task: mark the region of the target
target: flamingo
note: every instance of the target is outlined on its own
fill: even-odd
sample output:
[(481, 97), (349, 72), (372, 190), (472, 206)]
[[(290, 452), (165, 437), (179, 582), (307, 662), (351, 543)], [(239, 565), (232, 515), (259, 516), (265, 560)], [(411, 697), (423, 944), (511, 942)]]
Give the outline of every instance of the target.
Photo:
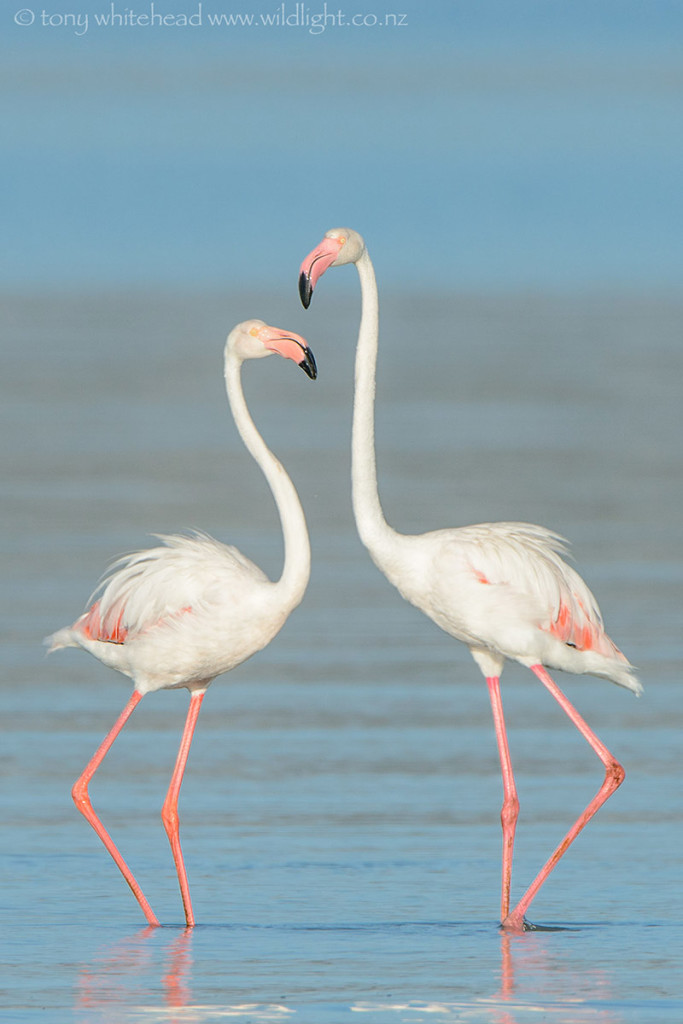
[(57, 631), (45, 641), (51, 650), (67, 647), (80, 647), (133, 680), (134, 690), (123, 711), (72, 788), (73, 801), (105, 845), (131, 889), (150, 925), (160, 925), (141, 889), (92, 806), (87, 787), (125, 724), (144, 695), (162, 689), (188, 688), (190, 701), (177, 759), (162, 810), (162, 820), (170, 842), (178, 878), (187, 927), (194, 927), (194, 916), (179, 836), (178, 797), (199, 712), (207, 688), (215, 677), (236, 667), (270, 642), (302, 599), (310, 576), (310, 546), (305, 518), (295, 487), (277, 459), (266, 446), (250, 416), (242, 390), (241, 367), (244, 360), (261, 358), (276, 353), (297, 363), (312, 380), (318, 376), (314, 357), (304, 338), (254, 319), (238, 324), (227, 337), (224, 359), (226, 388), (232, 414), (244, 444), (261, 469), (272, 492), (284, 533), (284, 568), (276, 583), (235, 547), (224, 545), (204, 534), (157, 536), (163, 545), (134, 552), (114, 562), (88, 603), (90, 607), (72, 626)]
[[(501, 928), (515, 933), (536, 927), (526, 920), (525, 912), (554, 867), (582, 829), (623, 781), (624, 769), (592, 731), (548, 673), (547, 668), (603, 677), (640, 695), (642, 688), (629, 662), (606, 634), (597, 602), (577, 572), (561, 557), (568, 551), (565, 539), (541, 526), (512, 522), (487, 523), (434, 531), (418, 535), (401, 535), (386, 522), (378, 494), (374, 432), (374, 400), (379, 331), (379, 303), (374, 269), (362, 237), (352, 229), (340, 228), (327, 231), (321, 243), (302, 261), (298, 287), (303, 305), (308, 308), (316, 283), (328, 268), (354, 263), (360, 279), (362, 307), (355, 366), (355, 390), (352, 436), (352, 493), (354, 514), (359, 535), (376, 565), (406, 600), (420, 609), (447, 633), (466, 644), (487, 682), (501, 767), (503, 790), (501, 819), (503, 838), (501, 901)], [(502, 708), (500, 677), (506, 658), (530, 668), (552, 695), (605, 766), (605, 778), (599, 790), (514, 907), (510, 910), (512, 860), (519, 805)]]

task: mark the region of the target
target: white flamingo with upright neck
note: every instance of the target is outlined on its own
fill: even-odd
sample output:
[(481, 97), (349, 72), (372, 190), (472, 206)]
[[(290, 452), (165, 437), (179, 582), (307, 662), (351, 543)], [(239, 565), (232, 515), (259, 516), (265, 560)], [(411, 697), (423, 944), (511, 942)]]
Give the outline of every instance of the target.
[(151, 926), (160, 924), (141, 889), (92, 806), (87, 786), (143, 695), (157, 690), (186, 687), (190, 693), (190, 704), (177, 759), (162, 812), (178, 876), (187, 927), (195, 923), (179, 836), (178, 796), (204, 692), (215, 677), (236, 667), (270, 642), (302, 599), (310, 576), (310, 547), (305, 517), (294, 485), (255, 427), (246, 404), (241, 383), (241, 363), (276, 353), (299, 364), (311, 379), (316, 377), (315, 358), (302, 337), (253, 319), (236, 326), (227, 337), (224, 362), (227, 396), (240, 437), (266, 477), (278, 509), (284, 536), (284, 566), (280, 579), (275, 583), (239, 551), (202, 534), (159, 536), (164, 545), (139, 551), (118, 560), (91, 599), (92, 605), (74, 624), (48, 637), (50, 650), (72, 646), (84, 648), (107, 665), (134, 679), (134, 691), (123, 711), (72, 789), (74, 801), (107, 848), (129, 885)]
[[(562, 558), (567, 546), (561, 537), (540, 526), (512, 522), (490, 523), (402, 536), (386, 523), (378, 495), (374, 435), (374, 400), (379, 331), (378, 296), (374, 270), (362, 237), (353, 230), (341, 228), (328, 231), (323, 240), (302, 262), (299, 283), (302, 302), (307, 308), (317, 281), (328, 268), (354, 263), (361, 284), (362, 308), (355, 367), (355, 391), (352, 438), (352, 487), (354, 512), (359, 535), (376, 565), (407, 601), (419, 608), (445, 631), (466, 644), (487, 680), (501, 764), (504, 798), (502, 811), (503, 845), (501, 920), (503, 928), (513, 931), (529, 929), (525, 913), (548, 875), (584, 826), (623, 781), (624, 771), (550, 677), (545, 666), (570, 672), (600, 676), (640, 694), (642, 690), (630, 664), (606, 634), (597, 602), (579, 575)], [(509, 910), (513, 850), (519, 807), (502, 709), (500, 678), (505, 659), (512, 659), (531, 669), (562, 707), (605, 766), (605, 781), (514, 908)]]

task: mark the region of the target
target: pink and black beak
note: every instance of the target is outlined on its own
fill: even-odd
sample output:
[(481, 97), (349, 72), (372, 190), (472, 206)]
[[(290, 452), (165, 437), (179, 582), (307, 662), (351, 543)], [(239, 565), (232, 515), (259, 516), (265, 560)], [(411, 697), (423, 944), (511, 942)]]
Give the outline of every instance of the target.
[(312, 350), (307, 346), (302, 346), (303, 358), (298, 364), (304, 371), (310, 379), (315, 380), (317, 377), (317, 368), (315, 359)]
[[(301, 336), (292, 333), (283, 338), (278, 348), (279, 354), (285, 354), (302, 368), (309, 378), (313, 380), (317, 379), (317, 366), (312, 350)], [(289, 350), (286, 354), (284, 350), (286, 345)]]
[(283, 357), (296, 362), (304, 371), (310, 379), (315, 380), (317, 376), (317, 368), (315, 358), (312, 351), (303, 337), (297, 334), (264, 324), (260, 330), (254, 329), (253, 333), (257, 333), (266, 348), (277, 353)]
[(299, 293), (302, 304), (305, 309), (308, 309), (309, 307), (313, 292), (313, 286), (311, 282), (310, 275), (303, 271), (301, 271), (299, 277)]
[(305, 258), (300, 267), (299, 284), (299, 294), (304, 308), (308, 308), (317, 282), (327, 269), (334, 263), (338, 256), (343, 242), (337, 238), (324, 238), (322, 242)]

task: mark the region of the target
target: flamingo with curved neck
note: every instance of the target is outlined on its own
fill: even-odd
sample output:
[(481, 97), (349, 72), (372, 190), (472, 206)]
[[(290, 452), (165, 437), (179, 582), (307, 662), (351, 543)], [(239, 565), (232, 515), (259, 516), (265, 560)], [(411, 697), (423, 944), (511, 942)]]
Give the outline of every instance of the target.
[[(387, 523), (380, 503), (377, 481), (374, 429), (375, 379), (379, 337), (379, 305), (375, 273), (362, 236), (348, 228), (328, 230), (320, 244), (305, 258), (300, 268), (299, 287), (303, 306), (308, 307), (317, 283), (328, 268), (354, 263), (360, 279), (362, 310), (356, 351), (352, 446), (352, 490), (354, 514), (359, 535), (376, 565), (407, 601), (419, 608), (447, 633), (466, 644), (487, 681), (501, 765), (504, 798), (501, 816), (503, 836), (501, 900), (501, 925), (508, 931), (532, 929), (525, 915), (532, 901), (570, 844), (624, 779), (624, 769), (592, 731), (548, 673), (547, 668), (603, 677), (640, 695), (642, 689), (628, 661), (606, 634), (597, 602), (582, 579), (561, 556), (566, 553), (566, 542), (555, 533), (534, 524), (502, 522), (438, 530), (418, 535), (401, 535)], [(510, 907), (513, 852), (519, 805), (502, 708), (500, 677), (506, 658), (530, 668), (559, 704), (605, 766), (605, 778), (600, 788), (511, 911)]]
[(143, 695), (161, 689), (188, 688), (190, 702), (179, 752), (161, 815), (170, 843), (178, 877), (187, 928), (195, 923), (179, 836), (178, 797), (199, 712), (207, 687), (217, 675), (230, 671), (270, 642), (302, 599), (310, 576), (310, 547), (305, 517), (295, 487), (279, 461), (267, 447), (249, 415), (241, 383), (242, 362), (276, 353), (299, 364), (312, 380), (317, 374), (314, 356), (302, 337), (253, 319), (237, 325), (227, 337), (224, 359), (226, 389), (234, 420), (244, 444), (261, 469), (272, 492), (281, 521), (284, 539), (284, 565), (279, 581), (273, 582), (236, 548), (224, 545), (204, 534), (159, 536), (162, 546), (137, 551), (118, 560), (90, 600), (90, 607), (72, 626), (59, 630), (46, 640), (51, 650), (71, 646), (84, 648), (107, 665), (132, 678), (135, 687), (127, 705), (73, 787), (72, 797), (117, 864), (151, 926), (160, 924), (142, 890), (92, 806), (87, 786)]

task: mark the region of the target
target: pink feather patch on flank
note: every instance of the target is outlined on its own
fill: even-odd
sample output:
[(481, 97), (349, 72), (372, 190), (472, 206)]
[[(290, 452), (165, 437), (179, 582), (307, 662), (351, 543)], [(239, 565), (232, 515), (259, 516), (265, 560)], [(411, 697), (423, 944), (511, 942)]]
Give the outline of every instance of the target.
[(129, 630), (123, 625), (124, 607), (119, 610), (115, 608), (110, 611), (103, 621), (100, 615), (100, 602), (96, 601), (89, 610), (78, 622), (78, 628), (84, 635), (90, 639), (118, 644), (124, 644)]
[(574, 620), (570, 608), (562, 602), (556, 619), (551, 625), (549, 631), (564, 643), (570, 643), (579, 650), (598, 649), (602, 631), (587, 619), (580, 624)]
[[(124, 644), (128, 638), (130, 631), (129, 627), (123, 625), (125, 607), (114, 605), (102, 619), (100, 612), (100, 602), (96, 601), (92, 606), (78, 621), (75, 626), (87, 639), (116, 644)], [(171, 619), (175, 619), (192, 612), (192, 606), (186, 606), (170, 614), (161, 617), (153, 622), (136, 626), (131, 626), (134, 634), (145, 631)]]
[(549, 632), (563, 642), (574, 646), (577, 650), (584, 651), (590, 650), (607, 657), (616, 657), (620, 660), (626, 662), (626, 658), (606, 634), (600, 623), (593, 622), (587, 615), (583, 603), (577, 598), (582, 613), (581, 620), (577, 621), (572, 615), (570, 608), (562, 602), (556, 620), (550, 625)]

